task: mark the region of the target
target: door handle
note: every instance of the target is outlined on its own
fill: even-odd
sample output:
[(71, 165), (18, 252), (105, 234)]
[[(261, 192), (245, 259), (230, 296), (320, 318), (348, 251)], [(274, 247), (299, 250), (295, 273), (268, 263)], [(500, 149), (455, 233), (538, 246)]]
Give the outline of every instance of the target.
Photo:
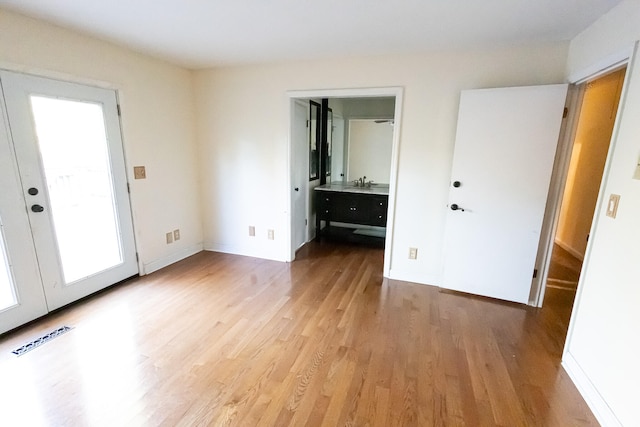
[(458, 207), (460, 206), (454, 203), (450, 205), (451, 210), (455, 210), (453, 211), (459, 210), (463, 212), (464, 212), (464, 209), (460, 207)]
[(297, 187), (293, 189), (296, 191), (299, 191), (299, 188)]
[(36, 204), (35, 204), (31, 206), (31, 211), (37, 213), (43, 212), (44, 211), (44, 207), (40, 205)]

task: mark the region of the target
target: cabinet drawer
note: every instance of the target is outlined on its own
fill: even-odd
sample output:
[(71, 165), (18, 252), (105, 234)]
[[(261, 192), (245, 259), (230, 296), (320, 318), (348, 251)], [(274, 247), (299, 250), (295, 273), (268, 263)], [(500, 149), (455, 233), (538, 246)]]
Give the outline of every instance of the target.
[(325, 192), (317, 192), (317, 215), (319, 215), (321, 219), (326, 220), (330, 220), (331, 215), (332, 197), (333, 193)]
[(386, 226), (387, 214), (388, 200), (388, 196), (373, 196), (371, 199), (371, 225), (382, 226)]

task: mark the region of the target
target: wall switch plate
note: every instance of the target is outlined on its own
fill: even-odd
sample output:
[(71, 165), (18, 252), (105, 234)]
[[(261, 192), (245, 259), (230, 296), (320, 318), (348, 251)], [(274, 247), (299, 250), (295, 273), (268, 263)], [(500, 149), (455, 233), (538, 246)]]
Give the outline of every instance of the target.
[(417, 260), (417, 248), (409, 248), (409, 259), (415, 260), (416, 258)]
[(255, 237), (255, 226), (249, 226), (249, 236), (254, 237)]
[(146, 171), (145, 166), (134, 166), (134, 179), (146, 179)]
[(612, 218), (615, 218), (617, 214), (618, 204), (619, 206), (620, 195), (615, 194), (611, 194), (608, 202), (607, 207), (606, 215)]
[(274, 240), (274, 231), (273, 229), (269, 229), (268, 232), (268, 239), (270, 240)]
[(170, 232), (166, 233), (166, 243), (169, 244), (173, 243), (173, 232)]
[(180, 231), (179, 229), (175, 229), (173, 232), (173, 237), (174, 241), (176, 241), (180, 240)]

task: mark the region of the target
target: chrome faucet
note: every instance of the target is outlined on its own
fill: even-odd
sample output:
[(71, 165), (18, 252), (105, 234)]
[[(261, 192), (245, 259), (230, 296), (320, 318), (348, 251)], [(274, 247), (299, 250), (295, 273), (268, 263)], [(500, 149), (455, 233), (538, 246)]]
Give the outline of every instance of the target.
[(373, 181), (366, 182), (366, 176), (363, 176), (353, 181), (354, 185), (354, 186), (359, 187), (366, 187), (364, 186), (370, 187)]

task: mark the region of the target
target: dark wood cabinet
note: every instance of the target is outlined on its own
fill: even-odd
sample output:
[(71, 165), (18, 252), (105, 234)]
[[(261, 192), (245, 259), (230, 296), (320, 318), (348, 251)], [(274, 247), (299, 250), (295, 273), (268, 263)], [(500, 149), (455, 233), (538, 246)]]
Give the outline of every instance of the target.
[(321, 190), (323, 191), (315, 191), (316, 197), (316, 224), (317, 234), (320, 235), (320, 227), (321, 221), (326, 221), (328, 228), (331, 222), (336, 222), (360, 225), (386, 227), (388, 198), (388, 195), (353, 192)]

